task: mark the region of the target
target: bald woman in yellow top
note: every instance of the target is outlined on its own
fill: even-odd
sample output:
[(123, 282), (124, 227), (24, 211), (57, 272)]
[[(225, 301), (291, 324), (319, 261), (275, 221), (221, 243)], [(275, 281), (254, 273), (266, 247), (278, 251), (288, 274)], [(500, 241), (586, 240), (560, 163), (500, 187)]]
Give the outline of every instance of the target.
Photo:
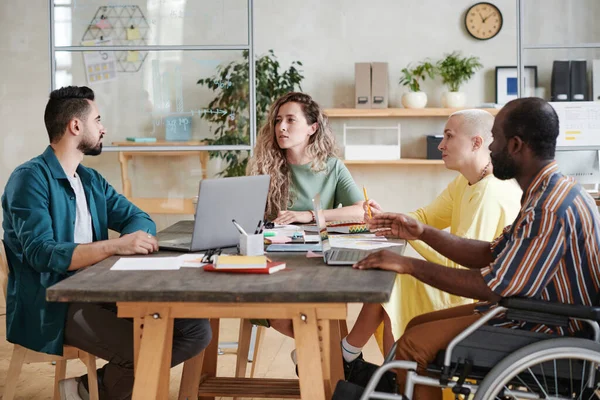
[[(409, 214), (413, 218), (439, 229), (450, 228), (450, 233), (467, 238), (490, 241), (501, 234), (504, 227), (512, 224), (520, 208), (521, 191), (515, 180), (501, 181), (493, 176), (489, 148), (492, 139), (491, 130), (494, 119), (489, 112), (474, 109), (456, 112), (449, 117), (444, 130), (444, 137), (439, 146), (446, 168), (461, 172), (432, 203)], [(400, 337), (405, 327), (412, 318), (422, 314), (472, 302), (473, 300), (452, 295), (424, 284), (408, 275), (398, 275), (390, 301), (385, 304), (365, 304), (351, 332), (341, 343), (345, 362), (349, 364), (359, 356), (363, 347), (379, 325), (384, 321), (383, 340), (383, 349), (386, 354), (396, 339)], [(411, 246), (428, 261), (452, 268), (462, 268), (420, 241), (410, 241)], [(369, 201), (372, 212), (378, 214), (382, 210), (375, 201)], [(381, 346), (381, 334), (379, 340)]]

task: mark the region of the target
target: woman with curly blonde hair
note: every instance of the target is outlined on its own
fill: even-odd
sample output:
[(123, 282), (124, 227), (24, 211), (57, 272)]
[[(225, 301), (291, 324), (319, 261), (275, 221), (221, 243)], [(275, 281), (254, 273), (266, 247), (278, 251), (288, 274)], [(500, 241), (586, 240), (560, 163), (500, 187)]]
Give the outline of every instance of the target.
[[(254, 155), (248, 163), (247, 175), (269, 174), (271, 178), (266, 214), (267, 218), (279, 224), (304, 223), (314, 222), (314, 214), (311, 200), (315, 194), (320, 193), (326, 220), (361, 220), (363, 216), (362, 206), (363, 196), (344, 164), (337, 156), (335, 138), (331, 131), (327, 117), (316, 102), (307, 93), (291, 92), (277, 99), (270, 108), (267, 123), (260, 129)], [(340, 203), (342, 208), (336, 208)]]
[[(271, 106), (266, 124), (260, 130), (254, 155), (248, 163), (247, 175), (269, 174), (271, 178), (266, 214), (267, 218), (278, 224), (307, 223), (315, 221), (312, 203), (313, 196), (320, 193), (326, 220), (363, 220), (363, 195), (354, 182), (349, 172), (343, 163), (337, 156), (336, 144), (326, 116), (316, 102), (307, 93), (291, 92), (277, 99)], [(291, 320), (252, 320), (256, 324), (270, 326), (288, 336), (293, 337), (293, 329)], [(340, 203), (342, 208), (336, 208)]]

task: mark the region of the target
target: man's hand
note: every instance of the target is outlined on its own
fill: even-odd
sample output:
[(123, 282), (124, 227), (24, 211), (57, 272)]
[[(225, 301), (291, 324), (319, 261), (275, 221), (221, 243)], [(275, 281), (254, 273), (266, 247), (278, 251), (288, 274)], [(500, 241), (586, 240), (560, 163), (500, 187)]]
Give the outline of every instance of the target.
[[(375, 201), (373, 200), (369, 200), (368, 202), (364, 202), (363, 205), (364, 215), (363, 219), (366, 223), (367, 222), (374, 216), (383, 213), (381, 206)], [(369, 205), (371, 209), (371, 217), (369, 216), (368, 207)]]
[(285, 211), (280, 211), (277, 218), (273, 222), (280, 225), (286, 225), (291, 224), (296, 222), (301, 223), (311, 223), (313, 219), (312, 217), (312, 213), (308, 211), (291, 211), (287, 210)]
[(374, 269), (374, 268), (392, 271), (401, 274), (409, 273), (410, 265), (410, 259), (388, 250), (383, 250), (373, 253), (372, 253), (365, 258), (356, 263), (352, 268), (359, 269)]
[(116, 255), (149, 254), (158, 251), (158, 243), (155, 237), (145, 232), (137, 231), (137, 232), (126, 234), (116, 240)]
[(418, 240), (424, 231), (424, 225), (418, 221), (403, 214), (387, 213), (381, 213), (383, 214), (374, 215), (373, 218), (368, 221), (368, 226), (371, 231), (378, 230), (375, 235), (410, 240)]

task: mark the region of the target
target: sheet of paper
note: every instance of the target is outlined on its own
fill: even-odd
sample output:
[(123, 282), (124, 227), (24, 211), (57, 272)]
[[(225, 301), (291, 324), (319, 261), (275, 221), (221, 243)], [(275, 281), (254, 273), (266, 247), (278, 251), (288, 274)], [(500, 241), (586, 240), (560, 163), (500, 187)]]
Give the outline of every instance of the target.
[(127, 40), (137, 40), (141, 39), (141, 35), (139, 29), (136, 27), (132, 26), (129, 28), (127, 28), (126, 34)]
[(319, 241), (319, 235), (317, 234), (306, 234), (306, 231), (305, 234), (304, 239), (305, 243), (318, 243)]
[[(363, 250), (372, 250), (401, 245), (393, 242), (389, 242), (386, 240), (382, 240), (379, 238), (358, 238), (354, 237), (360, 235), (347, 235), (345, 236), (337, 235), (330, 238), (330, 243), (332, 247), (337, 248), (345, 248)], [(352, 237), (345, 237), (350, 236)]]
[[(114, 52), (101, 50), (99, 51), (89, 51), (83, 52), (84, 64), (85, 64), (86, 76), (88, 84), (109, 82), (117, 79), (117, 67)], [(87, 46), (93, 45), (97, 46), (102, 45), (112, 45), (112, 40), (107, 38), (103, 40), (82, 41), (82, 45)]]
[(202, 253), (195, 253), (197, 254), (191, 253), (193, 254), (185, 254), (178, 257), (180, 266), (188, 268), (200, 268), (207, 264), (206, 263), (202, 263), (202, 259), (205, 255)]
[(128, 62), (135, 62), (139, 61), (139, 52), (137, 51), (127, 51), (127, 55), (126, 60)]
[(178, 270), (180, 267), (180, 261), (178, 257), (135, 257), (131, 258), (127, 257), (128, 258), (120, 258), (111, 268), (111, 270), (134, 271), (143, 271), (148, 270), (152, 271), (161, 270)]

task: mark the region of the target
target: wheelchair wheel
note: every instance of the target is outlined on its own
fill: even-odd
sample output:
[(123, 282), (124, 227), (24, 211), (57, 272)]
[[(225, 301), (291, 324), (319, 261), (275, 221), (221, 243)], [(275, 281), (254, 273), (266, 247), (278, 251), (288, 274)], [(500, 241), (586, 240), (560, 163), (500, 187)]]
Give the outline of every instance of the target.
[(592, 389), (587, 388), (590, 378), (594, 379), (594, 388), (598, 388), (598, 366), (600, 362), (600, 344), (585, 339), (569, 338), (561, 338), (545, 340), (524, 347), (506, 357), (489, 372), (479, 386), (475, 395), (475, 400), (506, 399), (581, 399), (585, 400), (600, 399), (599, 395)]

